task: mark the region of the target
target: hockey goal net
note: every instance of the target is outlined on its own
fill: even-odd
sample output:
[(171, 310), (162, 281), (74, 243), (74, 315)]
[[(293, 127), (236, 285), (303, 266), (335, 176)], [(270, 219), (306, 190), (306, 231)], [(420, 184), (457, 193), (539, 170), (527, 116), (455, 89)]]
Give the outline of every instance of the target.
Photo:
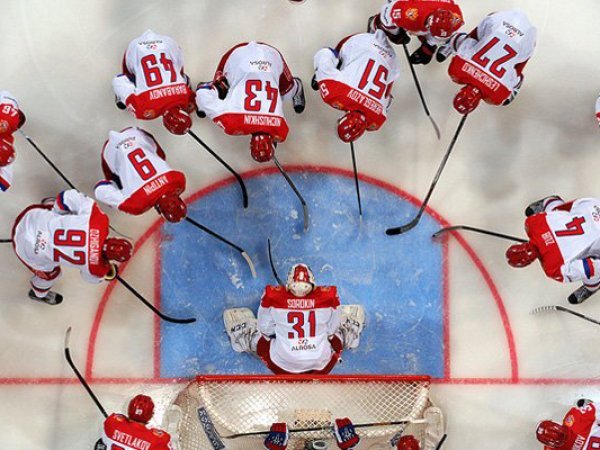
[(179, 442), (179, 450), (249, 450), (260, 449), (272, 422), (286, 422), (290, 430), (289, 450), (301, 450), (311, 447), (311, 441), (325, 441), (321, 448), (337, 449), (332, 436), (331, 425), (336, 418), (348, 417), (356, 426), (361, 439), (361, 449), (390, 449), (390, 440), (400, 432), (414, 435), (421, 443), (421, 450), (434, 450), (443, 434), (443, 418), (440, 410), (432, 404), (429, 394), (430, 378), (424, 376), (207, 376), (198, 377), (180, 392), (167, 413), (164, 426)]

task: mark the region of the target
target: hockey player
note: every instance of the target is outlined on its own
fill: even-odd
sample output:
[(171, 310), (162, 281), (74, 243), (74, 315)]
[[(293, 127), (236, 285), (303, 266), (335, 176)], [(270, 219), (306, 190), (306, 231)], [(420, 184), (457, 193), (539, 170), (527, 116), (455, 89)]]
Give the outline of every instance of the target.
[(148, 29), (140, 36), (131, 41), (127, 48), (123, 59), (122, 72), (113, 79), (112, 85), (116, 98), (117, 105), (121, 110), (126, 108), (137, 118), (143, 120), (152, 120), (159, 117), (163, 117), (163, 124), (171, 133), (179, 135), (187, 133), (191, 127), (192, 123), (189, 113), (195, 109), (193, 90), (189, 86), (189, 77), (184, 73), (182, 49), (172, 37), (157, 34)]
[(382, 30), (378, 30), (374, 33), (361, 33), (343, 39), (335, 48), (324, 48), (318, 51), (314, 58), (315, 75), (312, 86), (314, 90), (319, 89), (321, 96), (326, 103), (347, 113), (338, 120), (338, 135), (342, 141), (348, 143), (356, 140), (367, 130), (371, 131), (378, 130), (386, 121), (388, 108), (391, 103), (393, 82), (399, 77), (399, 68), (396, 54)]
[(570, 409), (564, 417), (562, 425), (552, 421), (546, 420), (539, 423), (536, 430), (536, 439), (544, 445), (544, 450), (550, 450), (554, 449), (563, 450), (573, 450), (592, 449), (597, 448), (600, 441), (600, 418), (597, 413), (596, 406), (592, 401), (584, 399), (579, 399), (575, 406)]
[(513, 245), (506, 252), (507, 261), (511, 266), (519, 268), (527, 266), (538, 258), (547, 277), (562, 282), (571, 282), (582, 281), (583, 285), (567, 298), (572, 305), (582, 303), (600, 288), (600, 199), (586, 198), (565, 202), (558, 196), (550, 196), (529, 205), (526, 210), (525, 229), (529, 237), (529, 242)]
[(431, 60), (439, 45), (445, 44), (464, 23), (462, 13), (458, 5), (452, 0), (387, 0), (381, 10), (380, 14), (370, 17), (368, 29), (372, 32), (376, 29), (382, 29), (393, 43), (405, 45), (410, 42), (409, 34), (416, 35), (421, 43), (420, 47), (409, 56), (410, 64), (428, 64)]
[(599, 126), (600, 124), (600, 96), (599, 96), (596, 101), (595, 109), (596, 115), (596, 119), (597, 119)]
[(127, 415), (112, 413), (105, 421), (103, 427), (102, 437), (96, 444), (94, 450), (174, 450), (171, 441), (171, 437), (167, 432), (153, 428), (148, 428), (147, 425), (154, 413), (154, 403), (150, 397), (143, 395), (137, 395), (129, 402)]
[(284, 114), (282, 101), (292, 99), (295, 113), (302, 113), (305, 107), (304, 89), (301, 80), (293, 76), (282, 55), (277, 49), (269, 45), (252, 41), (236, 45), (223, 56), (218, 66), (212, 82), (200, 84), (195, 95), (199, 116), (206, 115), (222, 128), (227, 135), (251, 135), (250, 148), (252, 157), (258, 162), (266, 162), (272, 159), (276, 144), (286, 141), (289, 130)]
[(13, 177), (12, 164), (15, 158), (14, 141), (13, 133), (23, 126), (25, 122), (25, 116), (20, 110), (17, 102), (8, 91), (0, 91), (0, 192), (6, 192), (11, 186)]
[(523, 69), (532, 55), (536, 44), (537, 30), (530, 22), (525, 13), (519, 10), (509, 10), (489, 14), (470, 34), (463, 33), (455, 35), (447, 45), (438, 51), (438, 59), (443, 61), (451, 52), (456, 52), (449, 67), (449, 74), (453, 81), (463, 86), (454, 99), (454, 108), (463, 115), (468, 114), (476, 109), (482, 99), (491, 105), (507, 105), (513, 101), (524, 81)]
[(355, 349), (359, 344), (359, 338), (364, 326), (365, 314), (361, 305), (350, 305), (341, 307), (336, 287), (330, 286), (316, 287), (312, 271), (306, 264), (296, 264), (289, 271), (286, 286), (267, 286), (261, 300), (257, 320), (248, 308), (227, 309), (224, 313), (224, 323), (233, 348), (237, 352), (247, 352), (259, 356), (271, 371), (277, 374), (327, 374), (336, 366), (343, 349)]
[(142, 214), (153, 207), (169, 222), (178, 222), (187, 216), (187, 208), (184, 202), (180, 197), (186, 186), (185, 175), (179, 171), (172, 170), (166, 162), (166, 157), (163, 150), (151, 134), (137, 127), (131, 127), (120, 132), (110, 131), (108, 140), (105, 144), (102, 153), (102, 167), (106, 179), (97, 183), (95, 189), (96, 199), (129, 214), (138, 215)]
[(131, 257), (133, 249), (131, 243), (124, 239), (108, 237), (109, 229), (109, 220), (92, 199), (75, 190), (68, 190), (59, 193), (53, 205), (45, 204), (35, 204), (24, 210), (16, 219), (12, 232), (13, 247), (18, 257), (34, 275), (31, 280), (31, 288), (29, 298), (51, 305), (56, 305), (62, 302), (62, 296), (50, 290), (60, 275), (62, 265), (78, 268), (85, 281), (92, 283), (99, 283), (104, 280), (110, 281), (116, 277), (118, 272), (115, 262), (126, 262)]
[[(340, 419), (335, 419), (333, 427), (333, 432), (336, 442), (338, 448), (342, 450), (360, 450), (359, 442), (360, 438), (353, 424), (348, 417)], [(266, 450), (286, 450), (289, 437), (289, 432), (286, 423), (274, 423), (271, 427), (270, 432), (265, 441), (264, 446)], [(407, 435), (401, 437), (393, 447), (396, 450), (420, 450), (420, 443), (411, 435)]]

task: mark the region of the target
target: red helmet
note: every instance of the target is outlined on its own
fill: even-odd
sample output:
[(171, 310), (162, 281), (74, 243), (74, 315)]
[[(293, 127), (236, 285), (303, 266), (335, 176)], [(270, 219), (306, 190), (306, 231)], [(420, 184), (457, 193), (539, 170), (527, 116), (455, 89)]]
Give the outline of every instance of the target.
[(178, 135), (182, 135), (188, 132), (192, 126), (192, 122), (189, 114), (185, 111), (179, 108), (170, 108), (163, 116), (163, 123), (167, 130), (173, 134)]
[(168, 194), (161, 197), (156, 204), (158, 211), (168, 222), (177, 223), (184, 219), (187, 215), (187, 207), (184, 201), (176, 194)]
[(479, 89), (471, 85), (465, 85), (457, 94), (454, 99), (453, 103), (454, 107), (459, 113), (464, 115), (468, 114), (472, 112), (476, 109), (480, 102), (482, 98), (481, 91), (480, 93)]
[(136, 395), (129, 403), (127, 416), (128, 414), (129, 419), (146, 424), (149, 422), (153, 415), (154, 409), (154, 405), (153, 401), (149, 396), (143, 395)]
[(397, 450), (420, 450), (420, 445), (416, 438), (412, 435), (405, 435), (407, 436), (402, 436), (396, 445)]
[(508, 264), (513, 267), (520, 268), (528, 266), (532, 263), (537, 259), (539, 255), (536, 247), (530, 242), (525, 243), (517, 244), (510, 246), (506, 252), (506, 257)]
[(114, 261), (122, 263), (127, 261), (131, 258), (133, 251), (133, 247), (131, 243), (126, 239), (118, 238), (111, 237), (106, 239), (104, 243), (103, 250), (103, 254), (106, 259), (110, 261)]
[(365, 115), (357, 111), (352, 111), (347, 113), (341, 118), (338, 121), (338, 125), (337, 130), (339, 138), (344, 142), (347, 143), (355, 141), (363, 135), (367, 127), (367, 121)]
[(286, 289), (297, 297), (303, 297), (309, 294), (315, 286), (315, 281), (313, 273), (309, 267), (305, 264), (299, 263), (301, 264), (295, 264), (289, 271), (287, 280)]
[(568, 435), (568, 431), (566, 427), (552, 421), (543, 421), (538, 424), (536, 432), (537, 440), (546, 446), (552, 448), (561, 448), (565, 444)]
[(258, 162), (267, 162), (271, 160), (274, 154), (274, 145), (272, 136), (264, 133), (258, 134), (253, 134), (251, 139), (250, 146), (251, 154), (254, 160)]
[(463, 22), (462, 18), (448, 10), (442, 9), (438, 9), (431, 14), (427, 19), (427, 28), (432, 36), (439, 38), (448, 38), (462, 26)]
[(15, 153), (14, 148), (10, 143), (0, 138), (0, 167), (6, 166), (10, 164), (14, 161), (15, 157)]

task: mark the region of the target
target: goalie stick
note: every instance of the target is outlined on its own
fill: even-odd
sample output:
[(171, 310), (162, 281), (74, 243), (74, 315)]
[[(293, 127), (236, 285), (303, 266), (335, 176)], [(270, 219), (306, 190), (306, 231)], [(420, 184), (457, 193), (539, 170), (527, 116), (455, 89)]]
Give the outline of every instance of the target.
[(350, 142), (352, 160), (354, 175), (355, 186), (357, 197), (359, 212), (360, 219), (362, 219), (362, 207), (361, 202), (360, 189), (358, 175), (356, 158), (354, 144), (353, 142)]
[(284, 284), (280, 277), (279, 277), (274, 264), (272, 256), (271, 247), (271, 242), (269, 237), (268, 239), (268, 252), (269, 262), (272, 272), (273, 275), (277, 282), (280, 286), (284, 286)]
[(251, 271), (253, 279), (257, 277), (255, 267), (251, 259), (244, 249), (233, 243), (222, 236), (196, 221), (186, 216), (185, 220), (189, 223), (217, 239), (222, 242), (238, 251), (247, 263)]
[(117, 274), (116, 279), (139, 300), (152, 311), (163, 320), (171, 323), (182, 324), (188, 324), (196, 322), (196, 318), (177, 319), (169, 316), (163, 313), (159, 310), (147, 300), (134, 288), (126, 281)]
[(457, 230), (461, 230), (470, 231), (482, 234), (496, 237), (512, 241), (520, 242), (524, 243), (529, 241), (528, 240), (521, 238), (492, 231), (474, 227), (463, 225), (459, 225), (455, 226), (452, 226), (440, 229), (432, 235), (432, 238), (437, 238), (441, 235), (448, 232)]
[(13, 242), (12, 239), (0, 239), (0, 243), (11, 243)]
[(287, 173), (283, 168), (274, 154), (273, 156), (273, 160), (278, 169), (287, 182), (294, 192), (300, 201), (303, 209), (304, 223), (304, 231), (306, 232), (309, 227), (309, 217), (308, 208), (306, 202), (291, 179)]
[(534, 309), (529, 314), (535, 315), (547, 312), (554, 311), (564, 312), (573, 315), (582, 319), (588, 321), (597, 325), (600, 325), (600, 321), (597, 320), (567, 308), (557, 305), (550, 305), (546, 306), (541, 306)]
[(416, 216), (409, 222), (401, 226), (387, 229), (386, 234), (390, 236), (404, 233), (412, 229), (419, 223), (420, 219), (424, 212), (445, 166), (463, 127), (468, 116), (468, 114), (463, 116), (461, 120), (450, 144), (445, 154), (434, 178), (431, 184), (428, 192)]
[(244, 182), (241, 176), (227, 163), (215, 152), (201, 139), (192, 131), (189, 129), (188, 134), (228, 170), (236, 179), (241, 188), (243, 199), (243, 207), (246, 208), (248, 207), (248, 196), (246, 187)]
[(425, 112), (432, 124), (436, 133), (438, 140), (442, 137), (438, 126), (431, 114), (428, 107), (423, 94), (422, 89), (415, 70), (413, 65), (410, 61), (410, 57), (408, 49), (407, 44), (403, 44), (404, 53), (405, 53), (412, 75), (416, 87), (423, 107)]
[(69, 343), (70, 345), (70, 336), (72, 328), (70, 325), (65, 332), (64, 345), (64, 354), (68, 364), (77, 377), (82, 386), (83, 386), (97, 407), (105, 418), (108, 418), (108, 414), (100, 402), (73, 362), (70, 352)]

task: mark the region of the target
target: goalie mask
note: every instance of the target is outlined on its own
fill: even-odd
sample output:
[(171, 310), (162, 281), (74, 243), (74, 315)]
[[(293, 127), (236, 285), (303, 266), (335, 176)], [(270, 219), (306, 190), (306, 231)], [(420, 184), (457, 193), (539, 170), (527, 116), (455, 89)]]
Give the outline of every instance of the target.
[(311, 293), (315, 286), (314, 276), (310, 268), (304, 264), (295, 264), (290, 270), (288, 274), (286, 289), (294, 295), (298, 297), (303, 297)]

